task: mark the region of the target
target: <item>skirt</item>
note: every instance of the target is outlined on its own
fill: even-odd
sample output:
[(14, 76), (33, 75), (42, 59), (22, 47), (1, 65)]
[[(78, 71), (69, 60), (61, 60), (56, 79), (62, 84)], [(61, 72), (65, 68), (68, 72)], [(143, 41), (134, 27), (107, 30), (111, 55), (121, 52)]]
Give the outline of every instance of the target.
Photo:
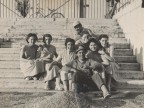
[(20, 60), (20, 65), (21, 71), (24, 75), (24, 77), (33, 76), (35, 76), (39, 74), (44, 72), (44, 64), (43, 60), (39, 61), (40, 60), (28, 60), (24, 61)]

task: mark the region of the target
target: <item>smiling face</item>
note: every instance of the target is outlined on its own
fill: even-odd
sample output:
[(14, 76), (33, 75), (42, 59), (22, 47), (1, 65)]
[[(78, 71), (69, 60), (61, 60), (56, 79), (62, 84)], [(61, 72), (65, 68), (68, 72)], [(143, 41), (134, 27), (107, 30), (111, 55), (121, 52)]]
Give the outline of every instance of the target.
[(93, 51), (97, 51), (98, 49), (98, 47), (95, 42), (91, 42), (89, 45), (90, 50)]
[(66, 46), (66, 49), (69, 51), (73, 51), (74, 49), (74, 44), (72, 42), (68, 42)]
[(86, 51), (85, 50), (81, 50), (77, 52), (78, 59), (83, 61), (84, 60), (87, 58), (85, 57)]
[(88, 34), (84, 34), (82, 37), (82, 43), (87, 43), (89, 40), (89, 35)]
[(50, 45), (51, 41), (52, 41), (50, 37), (45, 37), (45, 44)]
[(36, 42), (36, 40), (34, 36), (30, 36), (32, 37), (29, 37), (28, 42), (30, 45), (34, 45)]
[(99, 40), (102, 46), (103, 47), (107, 47), (108, 41), (108, 39), (106, 38), (101, 38), (101, 40)]

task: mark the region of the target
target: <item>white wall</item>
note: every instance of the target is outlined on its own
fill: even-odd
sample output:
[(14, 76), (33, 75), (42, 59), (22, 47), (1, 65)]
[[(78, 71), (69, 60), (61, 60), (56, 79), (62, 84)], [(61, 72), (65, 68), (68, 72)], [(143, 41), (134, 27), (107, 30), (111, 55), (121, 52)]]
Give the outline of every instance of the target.
[(131, 43), (131, 45), (134, 51), (134, 55), (138, 56), (137, 57), (137, 61), (141, 64), (141, 70), (143, 70), (144, 72), (144, 8), (141, 8), (141, 6), (142, 0), (136, 0), (133, 2), (128, 6), (120, 12), (115, 15), (114, 18), (115, 19), (117, 19), (121, 27), (122, 27), (125, 34), (126, 38), (128, 38)]

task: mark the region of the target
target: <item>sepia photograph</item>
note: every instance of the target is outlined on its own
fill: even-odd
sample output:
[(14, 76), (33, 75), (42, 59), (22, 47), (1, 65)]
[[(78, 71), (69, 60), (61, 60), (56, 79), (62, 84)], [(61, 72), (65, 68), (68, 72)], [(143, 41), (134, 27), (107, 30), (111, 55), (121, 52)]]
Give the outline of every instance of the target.
[(144, 0), (0, 0), (0, 108), (144, 108), (144, 30)]

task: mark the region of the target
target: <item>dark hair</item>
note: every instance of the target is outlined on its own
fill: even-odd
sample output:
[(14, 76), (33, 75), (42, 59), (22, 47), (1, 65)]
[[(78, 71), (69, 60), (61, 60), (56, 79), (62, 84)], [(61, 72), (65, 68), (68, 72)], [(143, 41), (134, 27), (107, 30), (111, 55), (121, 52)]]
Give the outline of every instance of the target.
[(84, 35), (88, 35), (90, 38), (91, 36), (88, 31), (84, 31), (82, 35), (83, 38)]
[[(100, 41), (102, 38), (106, 38), (109, 39), (108, 35), (104, 34), (101, 34), (98, 39), (98, 42), (100, 47), (98, 48), (102, 49), (103, 47), (100, 42)], [(110, 45), (108, 41), (107, 46), (108, 48)]]
[(29, 33), (26, 37), (26, 42), (29, 43), (28, 40), (30, 37), (34, 37), (37, 42), (38, 38), (36, 34), (34, 33)]
[(100, 39), (105, 38), (109, 39), (108, 35), (104, 34), (101, 34), (98, 39), (98, 40), (102, 40)]
[[(94, 38), (90, 38), (90, 39), (87, 44), (89, 46), (91, 42), (94, 42), (98, 47), (99, 49), (100, 45), (99, 42)], [(91, 49), (89, 48), (88, 46), (89, 50)]]
[(80, 23), (76, 25), (75, 24), (74, 28), (81, 26), (82, 28), (82, 24)]
[(43, 37), (43, 41), (45, 44), (45, 37), (49, 37), (52, 41), (52, 37), (51, 34), (44, 34)]
[(72, 42), (75, 46), (75, 40), (71, 38), (66, 38), (65, 42), (65, 46), (67, 46), (67, 43), (70, 42)]

